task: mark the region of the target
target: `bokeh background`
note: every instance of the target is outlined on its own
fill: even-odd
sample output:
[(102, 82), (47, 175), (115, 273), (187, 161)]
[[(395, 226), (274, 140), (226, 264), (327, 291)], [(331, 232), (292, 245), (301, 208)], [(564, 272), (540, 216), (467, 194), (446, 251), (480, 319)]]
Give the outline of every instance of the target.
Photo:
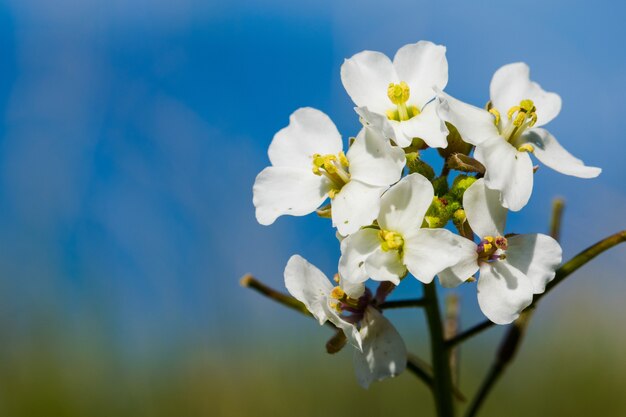
[[(282, 288), (282, 271), (289, 256), (298, 252), (329, 274), (335, 272), (339, 249), (328, 221), (314, 217), (280, 219), (270, 228), (255, 223), (251, 189), (256, 174), (268, 163), (266, 150), (274, 133), (288, 123), (288, 115), (299, 106), (314, 106), (330, 114), (345, 137), (355, 134), (359, 124), (338, 76), (342, 60), (366, 48), (392, 54), (402, 45), (424, 39), (447, 45), (450, 70), (449, 93), (479, 106), (487, 102), (490, 77), (500, 65), (517, 61), (529, 62), (534, 80), (563, 97), (563, 111), (548, 128), (574, 154), (605, 170), (597, 180), (579, 180), (539, 168), (533, 199), (525, 210), (510, 216), (509, 232), (546, 231), (552, 197), (560, 194), (567, 202), (562, 239), (566, 258), (625, 225), (624, 100), (626, 96), (625, 5), (612, 1), (492, 1), (298, 2), (282, 0), (227, 2), (192, 0), (4, 0), (0, 5), (0, 415), (9, 417), (116, 416), (273, 416), (432, 415), (433, 406), (426, 389), (409, 373), (362, 391), (354, 380), (349, 349), (331, 358), (323, 350), (328, 330), (239, 286), (238, 279), (248, 271), (276, 288)], [(626, 247), (607, 253), (577, 273), (541, 303), (517, 362), (511, 367), (484, 408), (484, 416), (626, 416), (625, 305)], [(472, 395), (489, 362), (503, 329), (493, 329), (466, 345), (462, 353), (461, 389)], [(418, 310), (391, 312), (412, 351), (428, 357), (424, 318)], [(481, 320), (472, 285), (456, 290), (463, 306), (462, 325), (468, 326)], [(397, 296), (419, 295), (418, 284), (406, 281)]]

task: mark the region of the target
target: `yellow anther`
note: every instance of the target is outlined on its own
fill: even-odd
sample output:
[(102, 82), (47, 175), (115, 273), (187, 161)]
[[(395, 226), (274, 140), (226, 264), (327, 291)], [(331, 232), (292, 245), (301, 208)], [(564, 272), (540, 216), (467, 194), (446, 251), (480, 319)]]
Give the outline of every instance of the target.
[(331, 308), (332, 308), (338, 313), (342, 313), (342, 309), (339, 303), (335, 302), (330, 302), (329, 304)]
[(493, 247), (494, 246), (490, 243), (484, 243), (483, 246), (483, 251), (486, 252), (490, 252)]
[(383, 251), (396, 250), (401, 250), (403, 246), (404, 242), (402, 235), (396, 232), (384, 230), (380, 230), (379, 236), (382, 241), (381, 243), (381, 247)]
[(522, 108), (520, 109), (527, 113), (531, 113), (535, 111), (534, 101), (533, 103), (533, 101), (529, 99), (525, 99), (520, 102), (520, 106), (518, 107)]
[(532, 112), (530, 116), (531, 117), (531, 121), (529, 125), (531, 127), (535, 125), (537, 121), (537, 116), (536, 112)]
[(348, 167), (349, 166), (349, 162), (344, 152), (342, 151), (340, 152), (339, 152), (338, 156), (340, 164), (344, 166), (344, 167)]
[(496, 109), (495, 108), (491, 108), (488, 110), (495, 118), (494, 123), (497, 127), (499, 125), (501, 118), (500, 112)]
[(527, 152), (531, 153), (534, 152), (534, 147), (533, 145), (529, 143), (522, 144), (524, 145), (519, 146), (517, 150), (520, 152)]
[(513, 118), (512, 117), (514, 113), (519, 111), (520, 110), (520, 106), (514, 106), (510, 108), (507, 113), (507, 116), (509, 120)]
[(337, 286), (332, 289), (330, 293), (330, 297), (337, 300), (342, 300), (347, 298), (347, 296), (345, 292), (341, 287)]
[(328, 191), (328, 195), (330, 199), (334, 199), (336, 195), (340, 190), (336, 189), (333, 188)]
[(333, 280), (334, 282), (339, 283), (340, 281), (340, 277), (338, 273), (336, 273), (335, 275), (334, 273)]
[(487, 236), (482, 239), (490, 243), (493, 243), (495, 239), (493, 239), (495, 238), (491, 236)]
[(408, 85), (403, 80), (399, 84), (391, 83), (389, 84), (387, 94), (392, 103), (397, 105), (406, 103), (410, 96), (410, 90)]

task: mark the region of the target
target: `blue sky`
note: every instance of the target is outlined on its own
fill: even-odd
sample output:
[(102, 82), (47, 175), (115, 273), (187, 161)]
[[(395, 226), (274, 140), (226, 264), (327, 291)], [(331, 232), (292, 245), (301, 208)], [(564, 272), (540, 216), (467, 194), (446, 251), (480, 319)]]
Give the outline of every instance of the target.
[[(289, 114), (300, 106), (314, 106), (330, 114), (345, 137), (355, 134), (359, 124), (338, 76), (342, 60), (364, 49), (379, 50), (391, 55), (401, 46), (424, 38), (447, 46), (450, 69), (449, 93), (480, 106), (487, 101), (490, 76), (500, 65), (521, 60), (530, 64), (534, 80), (563, 97), (563, 112), (547, 127), (574, 154), (605, 170), (598, 180), (588, 181), (562, 176), (542, 167), (536, 176), (536, 190), (527, 209), (510, 217), (510, 232), (545, 231), (551, 196), (559, 194), (568, 200), (564, 246), (567, 256), (613, 231), (624, 228), (623, 212), (626, 202), (622, 115), (626, 93), (626, 57), (623, 52), (625, 5), (609, 1), (589, 2), (452, 2), (396, 1), (391, 7), (380, 2), (288, 2), (283, 0), (210, 4), (202, 1), (57, 1), (14, 0), (0, 4), (0, 243), (1, 292), (6, 311), (20, 326), (33, 306), (46, 306), (101, 317), (120, 338), (138, 346), (172, 332), (269, 329), (274, 321), (293, 324), (278, 308), (238, 287), (238, 277), (250, 271), (277, 287), (282, 287), (282, 270), (290, 254), (301, 253), (331, 275), (336, 267), (338, 247), (328, 222), (315, 218), (281, 218), (271, 228), (256, 224), (250, 195), (255, 174), (268, 164), (266, 150), (274, 133), (287, 124)], [(618, 249), (593, 270), (609, 286), (616, 285), (615, 272), (626, 267), (623, 249)], [(472, 288), (461, 290), (476, 318)]]

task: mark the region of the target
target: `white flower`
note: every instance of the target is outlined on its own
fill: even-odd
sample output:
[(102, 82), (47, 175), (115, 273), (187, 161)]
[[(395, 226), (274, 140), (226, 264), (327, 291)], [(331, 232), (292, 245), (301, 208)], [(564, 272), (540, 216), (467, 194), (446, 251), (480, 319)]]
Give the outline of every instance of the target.
[(407, 361), (407, 351), (402, 338), (394, 327), (371, 303), (372, 297), (362, 284), (353, 284), (341, 282), (341, 286), (333, 286), (327, 277), (317, 268), (298, 255), (294, 255), (289, 260), (285, 269), (285, 283), (290, 294), (303, 303), (322, 325), (328, 320), (344, 332), (349, 342), (356, 348), (353, 361), (357, 380), (366, 389), (371, 382), (395, 376), (404, 371)]
[(476, 146), (474, 157), (486, 167), (485, 183), (489, 188), (501, 191), (503, 205), (513, 211), (518, 211), (526, 205), (531, 195), (533, 184), (533, 165), (529, 153), (533, 153), (544, 164), (561, 173), (582, 178), (590, 178), (599, 176), (601, 168), (589, 167), (566, 151), (547, 130), (540, 128), (557, 116), (561, 108), (561, 99), (557, 94), (544, 91), (537, 83), (530, 80), (528, 66), (523, 63), (513, 63), (502, 67), (494, 74), (490, 87), (491, 100), (489, 110), (484, 110), (459, 101), (444, 93), (439, 94), (440, 104), (438, 110), (442, 118), (456, 126), (464, 140)]
[(347, 92), (358, 107), (367, 107), (370, 111), (387, 117), (393, 128), (393, 140), (401, 147), (408, 147), (414, 138), (420, 138), (432, 147), (446, 147), (448, 132), (444, 122), (438, 116), (435, 103), (427, 104), (435, 98), (435, 92), (433, 88), (444, 89), (448, 80), (448, 64), (445, 56), (446, 48), (427, 41), (421, 41), (414, 44), (408, 44), (398, 50), (392, 62), (387, 56), (379, 52), (363, 51), (346, 60), (341, 67), (341, 79)]
[(332, 199), (332, 222), (342, 235), (347, 235), (370, 223), (378, 213), (380, 195), (392, 184), (399, 180), (405, 163), (404, 150), (392, 146), (386, 138), (371, 125), (363, 128), (346, 154), (343, 153), (341, 136), (328, 116), (314, 108), (300, 108), (291, 115), (289, 125), (275, 135), (269, 148), (268, 153), (272, 166), (266, 168), (257, 176), (253, 189), (253, 201), (258, 222), (264, 225), (272, 224), (279, 216), (287, 214), (297, 216), (309, 214), (319, 207), (328, 196)]
[(562, 251), (560, 246), (553, 238), (542, 234), (504, 235), (507, 210), (500, 205), (499, 192), (486, 187), (484, 180), (480, 178), (464, 194), (463, 205), (469, 224), (474, 232), (481, 240), (478, 245), (473, 244), (473, 252), (464, 252), (464, 260), (455, 268), (448, 269), (438, 274), (443, 286), (454, 286), (464, 281), (478, 270), (480, 271), (477, 287), (479, 305), (484, 314), (493, 322), (499, 324), (508, 324), (517, 318), (522, 310), (532, 303), (533, 294), (539, 294), (544, 292), (546, 284), (554, 278), (556, 269), (562, 261)]
[(369, 277), (378, 281), (390, 281), (396, 284), (406, 275), (407, 270), (423, 283), (430, 283), (436, 274), (445, 269), (456, 265), (461, 258), (460, 253), (466, 253), (473, 250), (473, 242), (444, 229), (435, 229), (421, 228), (425, 213), (433, 201), (434, 193), (431, 183), (422, 175), (415, 173), (407, 176), (387, 191), (381, 198), (381, 208), (377, 220), (378, 228), (364, 228), (341, 241), (341, 256), (339, 264), (339, 271), (346, 281), (355, 282), (364, 282)]

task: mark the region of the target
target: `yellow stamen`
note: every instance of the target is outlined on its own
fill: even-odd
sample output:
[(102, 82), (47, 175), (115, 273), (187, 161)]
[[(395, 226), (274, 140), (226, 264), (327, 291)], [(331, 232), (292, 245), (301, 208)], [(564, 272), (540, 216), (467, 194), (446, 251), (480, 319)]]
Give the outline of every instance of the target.
[(333, 288), (330, 293), (330, 297), (335, 299), (340, 300), (344, 299), (347, 297), (346, 294), (342, 288), (338, 286), (337, 286)]
[(520, 152), (527, 152), (531, 153), (534, 152), (534, 147), (533, 145), (529, 143), (522, 144), (524, 145), (519, 146), (517, 150)]
[(494, 123), (497, 127), (499, 125), (501, 118), (501, 116), (498, 110), (494, 108), (491, 108), (487, 111), (489, 111), (489, 113), (493, 114), (495, 118)]
[(410, 96), (410, 90), (408, 85), (403, 80), (398, 84), (390, 83), (388, 87), (388, 91), (387, 92), (388, 96), (392, 103), (397, 105), (404, 104), (407, 102)]
[(384, 230), (380, 230), (379, 235), (381, 241), (381, 247), (383, 251), (396, 250), (401, 251), (403, 247), (404, 241), (402, 235), (396, 232)]

